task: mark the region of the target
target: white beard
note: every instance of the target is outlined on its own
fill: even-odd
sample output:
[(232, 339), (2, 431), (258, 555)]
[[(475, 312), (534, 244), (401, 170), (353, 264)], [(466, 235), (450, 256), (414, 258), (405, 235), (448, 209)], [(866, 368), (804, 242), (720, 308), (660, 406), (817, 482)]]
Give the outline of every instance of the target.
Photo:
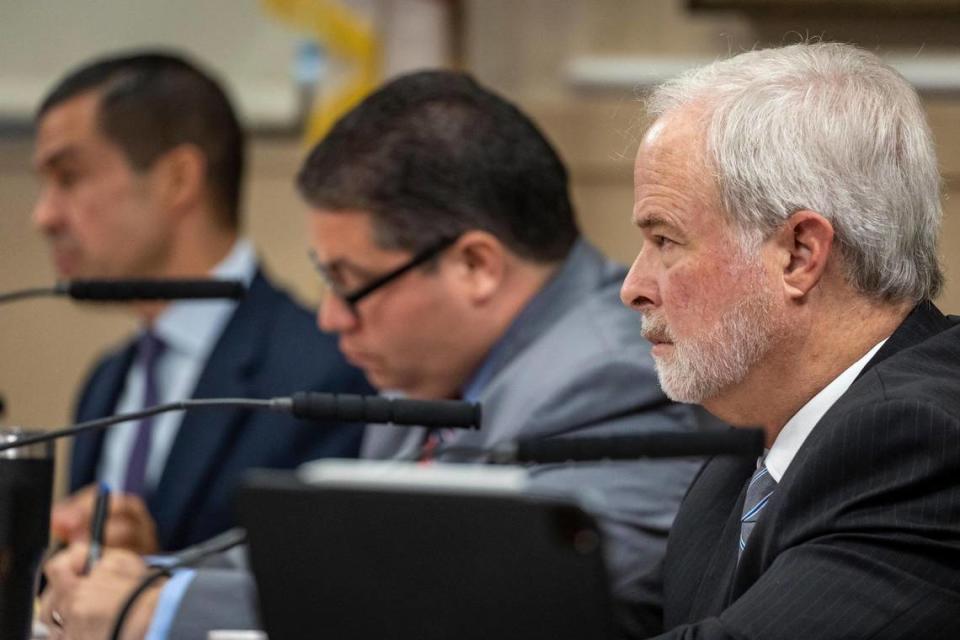
[(719, 394), (723, 389), (743, 381), (751, 369), (770, 349), (772, 343), (782, 328), (782, 317), (778, 311), (773, 294), (758, 280), (756, 289), (724, 312), (714, 326), (705, 328), (696, 335), (676, 340), (666, 322), (654, 312), (644, 313), (642, 320), (642, 332), (646, 338), (673, 343), (672, 354), (655, 358), (655, 365), (661, 387), (669, 399), (679, 402), (699, 404)]

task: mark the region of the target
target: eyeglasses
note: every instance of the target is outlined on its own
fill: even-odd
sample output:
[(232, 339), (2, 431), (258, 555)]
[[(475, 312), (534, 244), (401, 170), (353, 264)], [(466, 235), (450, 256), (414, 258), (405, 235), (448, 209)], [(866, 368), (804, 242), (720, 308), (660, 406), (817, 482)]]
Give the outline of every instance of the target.
[(339, 298), (356, 314), (356, 305), (364, 298), (408, 272), (432, 259), (455, 242), (459, 237), (451, 238), (444, 238), (413, 256), (410, 260), (396, 268), (374, 279), (367, 284), (352, 292), (344, 291), (336, 282), (327, 265), (323, 264), (312, 250), (308, 253), (315, 268), (332, 294)]

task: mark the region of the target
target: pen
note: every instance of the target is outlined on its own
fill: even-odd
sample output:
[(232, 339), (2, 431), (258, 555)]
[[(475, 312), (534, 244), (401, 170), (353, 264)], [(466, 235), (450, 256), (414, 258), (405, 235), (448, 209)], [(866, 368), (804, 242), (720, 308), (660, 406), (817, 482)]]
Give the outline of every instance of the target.
[(86, 560), (83, 569), (83, 574), (86, 575), (100, 558), (102, 553), (106, 520), (109, 509), (110, 495), (109, 486), (103, 482), (99, 482), (91, 527), (90, 544)]

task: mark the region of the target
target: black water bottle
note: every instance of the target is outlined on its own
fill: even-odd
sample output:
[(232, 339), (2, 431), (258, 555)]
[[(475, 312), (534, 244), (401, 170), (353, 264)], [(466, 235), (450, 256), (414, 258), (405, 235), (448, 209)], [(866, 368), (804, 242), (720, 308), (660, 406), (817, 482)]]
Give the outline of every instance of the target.
[[(42, 556), (48, 544), (53, 477), (53, 457), (51, 443), (42, 443), (0, 452), (0, 639), (25, 640), (30, 639), (38, 573)], [(32, 434), (16, 428), (2, 428), (0, 432), (0, 443), (13, 442)]]

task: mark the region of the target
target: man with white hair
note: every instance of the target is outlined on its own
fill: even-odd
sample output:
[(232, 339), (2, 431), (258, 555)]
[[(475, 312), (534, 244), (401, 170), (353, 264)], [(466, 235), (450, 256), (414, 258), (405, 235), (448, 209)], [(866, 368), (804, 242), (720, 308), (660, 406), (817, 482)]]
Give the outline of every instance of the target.
[(707, 463), (688, 492), (670, 536), (664, 570), (664, 610), (637, 609), (637, 617), (652, 632), (667, 630), (668, 638), (851, 638), (955, 637), (960, 602), (960, 325), (932, 305), (944, 282), (935, 254), (941, 215), (938, 171), (932, 138), (915, 91), (877, 56), (849, 45), (818, 43), (749, 52), (693, 71), (656, 89), (648, 106), (656, 120), (643, 139), (636, 160), (634, 221), (644, 241), (622, 289), (622, 301), (642, 314), (663, 390), (675, 401), (698, 403), (731, 425), (763, 427), (769, 452), (758, 462), (716, 457)]

